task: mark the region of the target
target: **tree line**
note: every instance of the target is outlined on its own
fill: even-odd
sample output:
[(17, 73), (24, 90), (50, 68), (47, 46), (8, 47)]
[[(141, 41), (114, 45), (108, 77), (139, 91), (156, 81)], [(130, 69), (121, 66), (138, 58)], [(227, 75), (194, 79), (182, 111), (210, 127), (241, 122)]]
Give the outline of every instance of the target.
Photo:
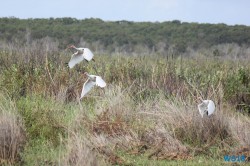
[(193, 49), (206, 48), (216, 45), (227, 43), (235, 43), (241, 46), (250, 44), (250, 26), (238, 25), (231, 26), (224, 24), (205, 24), (181, 22), (182, 21), (177, 20), (162, 22), (135, 22), (122, 20), (120, 21), (104, 21), (100, 19), (94, 18), (85, 19), (81, 20), (67, 17), (63, 18), (51, 18), (21, 19), (13, 17), (4, 17), (0, 19), (0, 42), (9, 42), (18, 41), (21, 43), (28, 43), (33, 40), (40, 39), (47, 37), (51, 38), (59, 43), (59, 48), (65, 48), (66, 45), (70, 43), (78, 45), (81, 44), (88, 44), (92, 46), (100, 46), (111, 51), (114, 51), (118, 48), (133, 52), (139, 46), (153, 50), (167, 50), (171, 47), (175, 49), (178, 52), (185, 52), (188, 47)]

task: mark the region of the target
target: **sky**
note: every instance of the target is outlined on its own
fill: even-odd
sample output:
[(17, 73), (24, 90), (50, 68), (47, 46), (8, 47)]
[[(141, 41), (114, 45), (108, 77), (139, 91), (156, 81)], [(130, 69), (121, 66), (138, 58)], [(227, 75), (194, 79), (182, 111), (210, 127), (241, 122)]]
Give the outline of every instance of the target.
[(105, 21), (116, 21), (123, 20), (139, 22), (149, 21), (152, 22), (160, 22), (176, 20), (183, 22), (210, 23), (223, 23), (229, 25), (233, 25), (237, 24), (250, 26), (250, 0), (37, 0), (0, 0), (0, 17), (14, 17), (23, 19), (30, 18), (47, 18), (54, 17), (52, 18), (70, 17), (79, 19), (92, 18), (99, 18)]

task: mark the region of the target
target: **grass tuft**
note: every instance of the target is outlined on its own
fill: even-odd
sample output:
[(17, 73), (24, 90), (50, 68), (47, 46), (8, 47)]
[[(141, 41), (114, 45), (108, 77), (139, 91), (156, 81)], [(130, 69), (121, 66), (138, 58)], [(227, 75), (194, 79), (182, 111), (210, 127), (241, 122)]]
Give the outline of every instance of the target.
[(26, 134), (22, 118), (18, 113), (17, 109), (15, 105), (8, 96), (2, 92), (0, 92), (0, 163), (3, 164), (13, 163), (17, 162), (21, 162), (21, 160), (20, 155), (23, 149), (24, 145), (26, 141)]

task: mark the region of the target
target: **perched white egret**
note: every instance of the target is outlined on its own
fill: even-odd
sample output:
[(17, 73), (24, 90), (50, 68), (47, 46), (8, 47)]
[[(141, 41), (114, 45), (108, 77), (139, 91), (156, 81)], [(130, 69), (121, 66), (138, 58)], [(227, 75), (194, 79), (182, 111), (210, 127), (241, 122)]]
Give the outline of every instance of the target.
[(77, 64), (84, 60), (84, 59), (88, 61), (92, 60), (92, 58), (94, 62), (93, 56), (95, 55), (89, 50), (91, 49), (85, 48), (78, 48), (73, 45), (72, 45), (67, 48), (71, 48), (74, 49), (78, 52), (76, 52), (72, 55), (70, 60), (68, 64), (69, 67), (72, 68)]
[(94, 85), (96, 85), (102, 88), (104, 88), (106, 86), (106, 82), (99, 76), (94, 75), (90, 75), (86, 72), (84, 72), (84, 75), (88, 77), (87, 81), (84, 84), (82, 90), (80, 99), (81, 99), (92, 89)]
[(198, 104), (199, 113), (200, 113), (202, 117), (203, 117), (205, 113), (208, 117), (209, 116), (214, 113), (215, 109), (215, 105), (213, 101), (211, 100), (203, 100), (202, 103)]

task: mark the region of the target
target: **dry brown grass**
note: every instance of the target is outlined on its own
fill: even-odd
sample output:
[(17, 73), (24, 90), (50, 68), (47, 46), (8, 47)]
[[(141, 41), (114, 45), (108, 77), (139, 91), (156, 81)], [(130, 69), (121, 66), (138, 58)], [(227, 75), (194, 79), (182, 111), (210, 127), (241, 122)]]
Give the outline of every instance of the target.
[[(164, 100), (157, 100), (157, 102), (153, 102), (145, 109), (140, 113), (146, 116), (150, 116), (157, 125), (154, 131), (161, 129), (167, 133), (181, 144), (176, 144), (176, 141), (170, 141), (172, 146), (178, 149), (173, 150), (174, 153), (180, 153), (183, 151), (178, 151), (180, 148), (177, 147), (184, 144), (188, 150), (186, 154), (193, 156), (204, 154), (207, 156), (217, 156), (218, 158), (222, 155), (235, 152), (235, 149), (242, 149), (243, 146), (249, 148), (250, 144), (249, 145), (250, 136), (249, 132), (250, 126), (250, 118), (241, 114), (232, 112), (229, 107), (225, 107), (217, 105), (216, 113), (209, 117), (201, 118), (196, 107), (191, 106), (177, 105), (168, 101)], [(164, 143), (161, 144), (161, 149), (164, 149)], [(211, 147), (212, 149), (216, 148), (216, 151), (210, 151)], [(157, 138), (157, 135), (154, 135), (153, 138)], [(172, 147), (169, 144), (168, 147)], [(221, 110), (218, 109), (220, 107), (221, 107)]]
[[(212, 157), (220, 158), (222, 155), (227, 154), (239, 146), (249, 146), (249, 135), (248, 131), (250, 122), (249, 118), (235, 114), (226, 107), (220, 106), (221, 110), (217, 109), (215, 113), (209, 117), (201, 118), (196, 106), (185, 105), (181, 102), (171, 102), (160, 95), (153, 100), (149, 100), (137, 105), (133, 104), (133, 100), (129, 94), (131, 90), (128, 88), (123, 90), (118, 86), (108, 86), (98, 99), (99, 101), (95, 103), (94, 112), (95, 116), (88, 116), (88, 108), (83, 106), (81, 111), (75, 121), (74, 128), (70, 130), (74, 133), (84, 130), (84, 135), (78, 135), (79, 140), (83, 140), (81, 147), (87, 142), (89, 150), (84, 153), (90, 152), (96, 155), (100, 155), (107, 163), (118, 164), (129, 164), (125, 159), (117, 155), (116, 151), (122, 151), (131, 155), (146, 155), (148, 159), (167, 160), (188, 160), (197, 155), (203, 154)], [(83, 154), (78, 152), (79, 146), (72, 146), (76, 154)], [(217, 151), (211, 151), (214, 147)], [(90, 100), (90, 97), (84, 100)], [(80, 139), (81, 136), (85, 139)], [(80, 157), (74, 157), (77, 159)]]
[(25, 141), (25, 132), (22, 120), (18, 114), (14, 105), (10, 99), (5, 97), (1, 92), (0, 95), (0, 163), (13, 163), (17, 161), (20, 161), (20, 154), (24, 145)]
[[(105, 91), (105, 97), (99, 100), (101, 101), (97, 103), (94, 110), (96, 115), (94, 118), (88, 117), (87, 108), (83, 107), (76, 119), (74, 124), (70, 130), (75, 135), (74, 139), (82, 140), (81, 145), (73, 145), (73, 143), (78, 144), (78, 141), (68, 142), (69, 147), (71, 148), (70, 153), (71, 158), (78, 161), (82, 158), (85, 158), (84, 154), (89, 153), (87, 148), (86, 152), (81, 152), (77, 149), (87, 143), (91, 153), (98, 154), (104, 158), (106, 162), (114, 164), (129, 164), (121, 157), (116, 154), (116, 151), (123, 151), (129, 154), (143, 154), (147, 155), (149, 159), (190, 159), (191, 157), (188, 153), (188, 149), (177, 139), (173, 137), (169, 131), (164, 125), (162, 126), (161, 120), (158, 120), (151, 116), (144, 117), (146, 116), (141, 113), (142, 105), (134, 105), (131, 98), (128, 93), (129, 89), (121, 90), (120, 86), (109, 86)], [(84, 134), (81, 135), (75, 134), (81, 130), (84, 130)], [(144, 110), (150, 113), (152, 110)], [(148, 109), (147, 105), (144, 109)], [(150, 104), (146, 103), (144, 104), (148, 105)], [(160, 125), (157, 125), (158, 121)], [(71, 161), (72, 159), (67, 160)]]
[[(119, 86), (114, 86), (110, 85), (103, 91), (99, 92), (99, 96), (90, 95), (83, 100), (85, 101), (79, 103), (80, 109), (72, 123), (64, 127), (68, 132), (68, 138), (63, 140), (63, 149), (58, 161), (62, 165), (80, 165), (83, 163), (86, 165), (103, 165), (108, 164), (129, 165), (125, 158), (118, 155), (117, 151), (121, 151), (131, 155), (145, 155), (148, 159), (159, 160), (191, 160), (195, 155), (204, 154), (211, 157), (214, 156), (220, 157), (224, 154), (234, 153), (235, 148), (243, 151), (241, 147), (249, 147), (250, 136), (248, 132), (250, 128), (250, 122), (249, 118), (240, 114), (231, 111), (229, 108), (216, 105), (219, 109), (210, 117), (201, 118), (196, 107), (195, 102), (192, 106), (177, 100), (173, 102), (167, 100), (160, 94), (153, 100), (148, 100), (136, 105), (130, 93), (130, 88), (123, 89)], [(7, 124), (13, 124), (6, 127), (10, 133), (22, 134), (16, 123), (15, 116), (5, 114), (5, 120)], [(218, 148), (216, 152), (209, 150), (214, 147)], [(62, 96), (65, 96), (65, 88), (62, 92)], [(91, 106), (86, 101), (92, 102)], [(15, 134), (11, 139), (16, 139)], [(95, 102), (95, 98), (98, 98), (98, 102)], [(245, 150), (244, 154), (249, 152)], [(16, 140), (17, 144), (21, 144)], [(6, 105), (1, 107), (6, 108)]]
[(67, 166), (71, 165), (74, 166), (82, 166), (80, 165), (91, 166), (104, 165), (105, 163), (105, 161), (101, 160), (101, 159), (100, 155), (98, 158), (98, 153), (96, 153), (91, 146), (91, 145), (87, 139), (82, 135), (78, 133), (73, 133), (75, 134), (71, 134), (65, 143), (66, 151), (65, 149), (66, 152), (60, 157), (59, 162), (60, 165)]
[(243, 147), (250, 146), (250, 122), (249, 117), (247, 117), (239, 113), (238, 113), (236, 114), (235, 114), (228, 119), (229, 123), (230, 131), (235, 139), (236, 139), (240, 146), (245, 146)]
[[(60, 117), (64, 120), (62, 110), (51, 116), (51, 112), (55, 112), (58, 108), (49, 104), (46, 108), (47, 112), (38, 110), (39, 115), (46, 117), (46, 125), (50, 130), (48, 138), (57, 138), (62, 135), (65, 151), (59, 161), (63, 165), (77, 165), (86, 160), (86, 164), (93, 165), (98, 164), (95, 160), (103, 159), (105, 163), (120, 164), (127, 164), (127, 160), (119, 156), (119, 151), (136, 155), (144, 155), (151, 159), (167, 159), (171, 160), (184, 159), (191, 159), (194, 155), (205, 154), (213, 157), (215, 152), (218, 158), (238, 145), (246, 147), (250, 145), (250, 136), (249, 132), (250, 126), (249, 117), (239, 115), (227, 105), (235, 106), (235, 103), (229, 103), (226, 97), (239, 94), (236, 86), (241, 85), (237, 79), (226, 85), (237, 73), (238, 68), (232, 61), (224, 62), (220, 60), (195, 57), (181, 60), (167, 60), (163, 57), (153, 56), (146, 57), (101, 56), (96, 59), (97, 73), (93, 71), (93, 63), (85, 64), (79, 64), (70, 71), (64, 66), (64, 62), (68, 62), (70, 57), (65, 55), (66, 52), (48, 51), (46, 41), (37, 51), (9, 48), (9, 52), (2, 52), (0, 56), (6, 66), (2, 68), (0, 85), (7, 88), (12, 98), (18, 101), (25, 97), (29, 103), (29, 96), (38, 95), (48, 100), (42, 102), (47, 103), (52, 100), (61, 105), (60, 109), (79, 111), (72, 123), (65, 124), (59, 120), (56, 127), (52, 126), (53, 118)], [(105, 89), (93, 88), (83, 100), (79, 102), (79, 95), (85, 80), (79, 76), (78, 71), (83, 69), (102, 76), (108, 85)], [(215, 101), (217, 110), (215, 114), (208, 118), (200, 118), (195, 101), (199, 97), (209, 98)], [(31, 117), (29, 124), (35, 124), (44, 120), (35, 121), (30, 111), (23, 118)], [(3, 121), (9, 118), (8, 124), (15, 121), (17, 114), (6, 115)], [(250, 70), (244, 62), (242, 66), (245, 73)], [(34, 133), (46, 132), (37, 127)], [(237, 75), (245, 78), (249, 75), (242, 73)], [(71, 121), (71, 114), (69, 117), (65, 116), (65, 121)], [(7, 125), (1, 125), (5, 128), (12, 128)], [(57, 130), (61, 124), (64, 129)], [(25, 62), (25, 57), (29, 58), (29, 62)], [(217, 148), (216, 152), (210, 149)], [(78, 110), (77, 104), (81, 105)], [(71, 104), (75, 106), (70, 109)], [(239, 90), (244, 90), (244, 86)]]

